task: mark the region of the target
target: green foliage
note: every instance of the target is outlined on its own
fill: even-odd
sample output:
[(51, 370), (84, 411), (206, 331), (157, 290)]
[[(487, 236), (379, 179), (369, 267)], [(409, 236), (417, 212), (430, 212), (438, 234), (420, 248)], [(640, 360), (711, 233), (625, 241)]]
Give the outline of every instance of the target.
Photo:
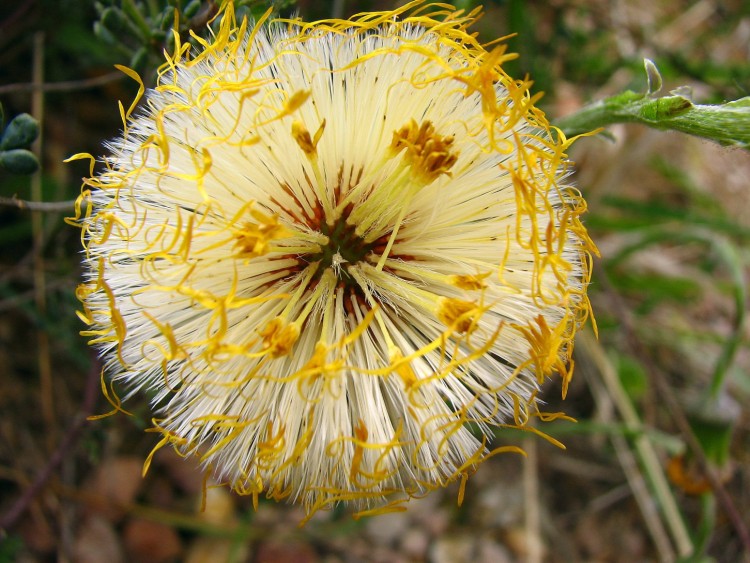
[[(128, 66), (139, 72), (158, 67), (164, 60), (163, 53), (165, 49), (170, 52), (174, 43), (173, 39), (175, 32), (180, 38), (181, 42), (194, 41), (194, 36), (205, 37), (218, 12), (220, 2), (195, 0), (103, 0), (95, 4), (99, 19), (94, 24), (94, 32), (101, 41), (113, 47), (129, 61)], [(260, 0), (236, 0), (235, 9), (238, 20), (243, 18), (256, 19), (267, 10), (267, 2)], [(273, 9), (277, 11), (292, 4), (292, 0), (282, 0), (272, 3)]]
[(122, 55), (128, 57), (130, 67), (141, 72), (147, 67), (155, 68), (163, 60), (162, 51), (166, 47), (176, 20), (178, 27), (175, 31), (183, 38), (191, 29), (195, 30), (206, 25), (216, 12), (217, 8), (213, 2), (208, 2), (201, 12), (201, 1), (195, 0), (186, 3), (181, 1), (171, 2), (137, 2), (133, 0), (109, 1), (95, 3), (99, 18), (94, 24), (94, 32), (101, 41), (113, 47)]
[(617, 355), (615, 365), (622, 385), (630, 398), (635, 401), (641, 400), (648, 389), (647, 377), (645, 371), (639, 361), (634, 358), (624, 355)]
[(750, 232), (728, 218), (725, 211), (714, 202), (708, 203), (703, 195), (680, 173), (663, 160), (656, 160), (655, 165), (684, 190), (688, 198), (684, 208), (657, 198), (644, 202), (617, 196), (605, 198), (604, 202), (610, 206), (592, 217), (591, 223), (596, 227), (629, 233), (630, 242), (606, 257), (605, 266), (616, 289), (627, 295), (638, 295), (638, 302), (634, 310), (642, 316), (665, 303), (689, 304), (698, 300), (703, 292), (700, 284), (691, 278), (638, 271), (628, 266), (628, 261), (642, 251), (656, 247), (685, 247), (689, 245), (699, 245), (706, 249), (700, 266), (710, 275), (728, 278), (725, 284), (715, 286), (731, 297), (734, 307), (733, 329), (731, 335), (724, 340), (719, 355), (716, 360), (708, 393), (713, 401), (719, 396), (742, 343), (744, 325), (748, 306), (747, 283), (744, 272), (744, 262), (737, 245), (750, 241)]
[(696, 282), (688, 278), (670, 277), (654, 274), (630, 272), (619, 272), (617, 276), (613, 277), (613, 283), (617, 289), (627, 294), (636, 294), (642, 299), (637, 309), (639, 313), (646, 313), (653, 311), (655, 307), (667, 301), (686, 304), (696, 301), (700, 294), (700, 287)]
[(14, 174), (27, 175), (32, 174), (37, 171), (39, 167), (39, 163), (35, 155), (28, 150), (22, 149), (13, 149), (0, 151), (0, 168), (3, 168), (9, 172)]
[(17, 535), (14, 534), (7, 537), (1, 538), (0, 545), (0, 563), (10, 563), (18, 560), (18, 558), (24, 547), (23, 539)]
[(37, 137), (39, 133), (39, 127), (38, 123), (33, 117), (26, 113), (22, 113), (15, 117), (4, 130), (0, 143), (0, 150), (7, 150), (24, 148), (29, 146)]
[[(27, 175), (36, 172), (39, 167), (38, 159), (28, 148), (39, 135), (39, 124), (33, 117), (25, 113), (17, 115), (0, 134), (0, 168), (14, 174)], [(0, 104), (0, 129), (4, 120), (4, 113)]]
[(726, 465), (730, 458), (730, 451), (732, 435), (736, 420), (729, 418), (716, 415), (712, 416), (702, 415), (692, 415), (690, 422), (692, 429), (702, 448), (707, 458), (718, 467), (722, 467)]

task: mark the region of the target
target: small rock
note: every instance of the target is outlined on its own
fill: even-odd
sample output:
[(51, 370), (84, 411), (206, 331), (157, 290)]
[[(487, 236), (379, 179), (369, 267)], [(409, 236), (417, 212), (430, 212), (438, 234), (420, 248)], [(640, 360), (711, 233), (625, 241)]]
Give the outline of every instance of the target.
[(404, 530), (409, 525), (409, 518), (405, 512), (394, 512), (370, 517), (367, 521), (365, 529), (368, 537), (376, 544), (382, 546), (390, 546), (394, 545), (396, 540), (402, 535)]
[(160, 467), (169, 477), (172, 483), (176, 484), (179, 489), (189, 494), (198, 494), (202, 492), (204, 477), (204, 473), (195, 457), (183, 457), (179, 455), (171, 448), (166, 447), (161, 449), (154, 455), (154, 464)]
[(120, 563), (124, 561), (121, 545), (111, 523), (103, 517), (98, 515), (91, 515), (82, 522), (75, 539), (72, 551), (72, 559), (78, 563), (100, 563), (104, 560), (108, 563)]
[[(286, 505), (280, 513), (283, 522), (281, 522), (282, 528), (286, 528), (289, 526), (296, 527), (306, 516), (305, 510), (301, 506), (295, 505)], [(317, 514), (323, 511), (318, 511)]]
[[(222, 526), (228, 529), (233, 528), (237, 525), (236, 507), (235, 500), (226, 487), (209, 486), (206, 490), (205, 509), (196, 513), (198, 519), (215, 526)], [(223, 538), (202, 536), (197, 538), (192, 542), (184, 559), (185, 563), (220, 563), (227, 561), (236, 554), (235, 542), (228, 538)]]
[(234, 499), (227, 489), (223, 487), (210, 487), (206, 489), (205, 508), (202, 512), (198, 512), (198, 517), (202, 520), (209, 523), (217, 525), (234, 525), (236, 522), (236, 516), (235, 503)]
[(483, 537), (478, 541), (476, 553), (476, 563), (513, 563), (514, 560), (507, 548), (491, 537)]
[(341, 553), (345, 555), (346, 561), (350, 563), (358, 563), (370, 560), (369, 556), (372, 546), (360, 536), (345, 537), (341, 536), (340, 538), (334, 538), (332, 543)]
[(120, 456), (105, 460), (99, 465), (93, 478), (86, 490), (93, 495), (102, 499), (102, 503), (97, 503), (97, 511), (112, 522), (118, 521), (125, 515), (125, 507), (133, 502), (138, 494), (143, 484), (142, 471), (143, 463), (140, 458), (125, 456)]
[[(332, 521), (333, 516), (333, 510), (327, 509), (321, 509), (316, 511), (308, 517), (307, 522), (311, 526), (318, 525)], [(293, 517), (296, 519), (289, 522), (295, 525), (305, 518), (304, 511), (294, 513)]]
[(474, 542), (472, 538), (468, 536), (445, 536), (436, 540), (432, 545), (430, 549), (430, 561), (433, 563), (474, 563)]
[[(17, 530), (23, 539), (24, 545), (32, 551), (41, 554), (41, 553), (48, 554), (54, 552), (57, 548), (59, 537), (57, 530), (53, 529), (50, 524), (44, 516), (38, 512), (33, 510), (28, 512), (20, 522)], [(0, 544), (4, 543), (0, 535)]]
[[(203, 536), (197, 538), (191, 543), (183, 563), (225, 563), (232, 560), (232, 556), (237, 554), (232, 542), (222, 538), (215, 538)], [(248, 558), (240, 559), (236, 560), (245, 560)]]
[(367, 563), (409, 563), (407, 558), (391, 549), (381, 546), (374, 546), (371, 550), (366, 559)]
[(429, 514), (425, 515), (422, 521), (422, 525), (427, 532), (433, 537), (438, 537), (445, 533), (449, 528), (451, 521), (451, 517), (449, 513), (446, 509), (439, 508)]
[(417, 528), (409, 528), (403, 535), (400, 540), (400, 549), (402, 553), (413, 560), (424, 560), (426, 556), (429, 545), (429, 536), (424, 530)]
[(419, 519), (433, 512), (437, 509), (442, 497), (443, 496), (436, 491), (419, 498), (412, 499), (406, 504), (407, 512), (412, 518)]
[(493, 529), (510, 527), (523, 521), (524, 499), (522, 489), (515, 484), (499, 481), (482, 489), (481, 495), (477, 495), (474, 511), (474, 520)]
[(531, 554), (537, 554), (544, 558), (546, 551), (543, 539), (537, 534), (530, 533), (521, 526), (516, 526), (507, 530), (505, 537), (507, 547), (520, 559), (524, 560), (529, 558)]
[(164, 563), (172, 561), (176, 561), (182, 550), (182, 545), (179, 537), (173, 528), (161, 523), (137, 519), (126, 522), (122, 535), (126, 549), (130, 557), (128, 561), (143, 563)]
[(315, 563), (319, 560), (315, 551), (310, 545), (299, 542), (292, 542), (284, 543), (279, 540), (274, 540), (262, 543), (258, 547), (253, 561), (256, 563), (286, 563), (290, 562), (299, 563)]

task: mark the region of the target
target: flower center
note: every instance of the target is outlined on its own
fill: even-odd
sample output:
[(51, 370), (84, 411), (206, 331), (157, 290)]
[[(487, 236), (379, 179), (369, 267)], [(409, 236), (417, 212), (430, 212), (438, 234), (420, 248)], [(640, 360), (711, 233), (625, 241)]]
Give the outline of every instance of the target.
[[(444, 175), (451, 176), (450, 171), (459, 158), (454, 146), (454, 137), (439, 134), (429, 119), (419, 123), (413, 119), (399, 129), (394, 131), (389, 149), (381, 158), (379, 166), (398, 158), (387, 177), (381, 178), (376, 190), (369, 181), (361, 181), (362, 172), (346, 187), (343, 180), (344, 164), (340, 169), (337, 185), (331, 190), (323, 173), (317, 147), (325, 129), (326, 122), (324, 118), (313, 136), (302, 121), (293, 121), (291, 131), (292, 137), (307, 159), (312, 175), (304, 174), (311, 192), (303, 198), (309, 202), (317, 200), (312, 214), (304, 212), (304, 219), (288, 213), (297, 222), (301, 222), (326, 237), (326, 243), (316, 252), (310, 252), (302, 259), (306, 263), (316, 263), (317, 267), (311, 278), (313, 283), (333, 274), (339, 283), (358, 295), (367, 290), (360, 287), (363, 278), (352, 267), (364, 261), (368, 261), (377, 273), (387, 268), (387, 261), (394, 258), (394, 247), (397, 243), (400, 228), (406, 220), (411, 201), (423, 189)], [(254, 231), (243, 244), (254, 253), (259, 246)], [(290, 187), (284, 192), (292, 197), (301, 208), (306, 208)], [(401, 205), (394, 205), (396, 197)]]
[(329, 238), (329, 243), (321, 247), (320, 252), (309, 255), (309, 262), (321, 262), (318, 270), (319, 274), (329, 268), (333, 268), (338, 279), (348, 285), (356, 283), (347, 271), (345, 264), (354, 264), (363, 260), (376, 246), (377, 242), (369, 243), (355, 233), (355, 226), (348, 224), (346, 220), (348, 216), (344, 215), (330, 225), (323, 220), (318, 230)]

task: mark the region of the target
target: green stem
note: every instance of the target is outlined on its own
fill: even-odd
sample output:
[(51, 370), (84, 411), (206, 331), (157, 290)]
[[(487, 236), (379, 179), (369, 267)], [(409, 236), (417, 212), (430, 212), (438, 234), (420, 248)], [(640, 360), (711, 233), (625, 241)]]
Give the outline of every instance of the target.
[(656, 93), (661, 85), (661, 79), (656, 68), (651, 61), (646, 61), (649, 89), (649, 93), (641, 94), (629, 90), (586, 106), (577, 112), (558, 120), (555, 124), (569, 137), (584, 133), (616, 123), (638, 123), (661, 130), (673, 130), (713, 140), (723, 145), (731, 145), (750, 149), (750, 97), (718, 105), (701, 105), (692, 103), (686, 88), (675, 90), (669, 96), (656, 97)]

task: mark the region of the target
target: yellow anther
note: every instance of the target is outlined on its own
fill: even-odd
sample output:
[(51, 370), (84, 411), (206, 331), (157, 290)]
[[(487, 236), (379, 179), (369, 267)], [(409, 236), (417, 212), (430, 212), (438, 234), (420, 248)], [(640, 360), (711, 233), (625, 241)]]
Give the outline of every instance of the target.
[(326, 364), (326, 357), (328, 352), (328, 348), (323, 342), (318, 342), (315, 347), (314, 353), (303, 367), (303, 371), (309, 371), (316, 375), (321, 373)]
[(258, 331), (263, 340), (263, 350), (267, 352), (274, 358), (281, 357), (290, 353), (300, 334), (299, 328), (295, 323), (290, 324), (278, 316), (272, 320), (263, 328)]
[(569, 368), (564, 360), (564, 351), (565, 345), (569, 339), (565, 334), (568, 324), (568, 318), (563, 318), (555, 327), (550, 327), (542, 314), (538, 316), (526, 326), (520, 325), (516, 326), (529, 343), (529, 354), (539, 382), (543, 382), (545, 377), (549, 376), (556, 371), (562, 374), (566, 387), (569, 380)]
[(491, 272), (478, 275), (451, 275), (449, 278), (449, 283), (461, 289), (468, 290), (480, 290), (488, 287), (484, 280), (490, 276)]
[(443, 297), (439, 299), (437, 315), (438, 319), (447, 326), (451, 327), (457, 332), (465, 332), (469, 331), (474, 323), (475, 317), (474, 313), (480, 311), (476, 303), (459, 299)]
[(420, 126), (413, 118), (409, 123), (393, 133), (392, 143), (390, 147), (393, 157), (406, 148), (405, 158), (416, 174), (425, 184), (429, 184), (443, 174), (450, 175), (449, 169), (457, 162), (458, 153), (450, 150), (454, 141), (454, 136), (438, 136), (431, 121), (424, 121)]
[(411, 366), (408, 361), (404, 361), (404, 357), (402, 351), (397, 347), (394, 346), (389, 349), (389, 360), (393, 369), (402, 380), (406, 389), (409, 390), (417, 383), (418, 379)]
[(335, 358), (333, 362), (327, 364), (327, 357), (331, 348), (323, 342), (318, 342), (315, 347), (313, 354), (303, 367), (300, 373), (304, 373), (307, 377), (315, 379), (321, 376), (327, 376), (338, 373), (343, 368), (345, 363), (342, 358)]
[(301, 107), (311, 95), (311, 90), (300, 90), (293, 93), (286, 101), (279, 117), (289, 115)]
[(352, 461), (349, 478), (353, 482), (357, 481), (361, 472), (361, 465), (363, 460), (365, 447), (367, 447), (367, 441), (369, 434), (368, 430), (361, 418), (354, 430), (354, 435), (353, 440), (355, 448), (354, 453), (352, 457)]
[(317, 156), (317, 145), (323, 133), (326, 123), (324, 119), (313, 137), (311, 136), (308, 130), (302, 122), (298, 121), (294, 121), (292, 125), (292, 135), (294, 139), (303, 151), (308, 157), (312, 157)]
[(279, 422), (277, 432), (274, 434), (274, 421), (268, 421), (266, 428), (265, 439), (258, 442), (258, 456), (262, 462), (266, 463), (272, 461), (281, 455), (286, 444), (285, 437), (285, 430), (283, 422)]
[(251, 208), (250, 213), (255, 221), (247, 221), (243, 224), (242, 228), (237, 230), (235, 236), (235, 248), (239, 249), (238, 256), (244, 258), (251, 258), (263, 255), (268, 252), (268, 245), (270, 241), (287, 237), (291, 234), (284, 226), (279, 223), (277, 216), (270, 216)]

